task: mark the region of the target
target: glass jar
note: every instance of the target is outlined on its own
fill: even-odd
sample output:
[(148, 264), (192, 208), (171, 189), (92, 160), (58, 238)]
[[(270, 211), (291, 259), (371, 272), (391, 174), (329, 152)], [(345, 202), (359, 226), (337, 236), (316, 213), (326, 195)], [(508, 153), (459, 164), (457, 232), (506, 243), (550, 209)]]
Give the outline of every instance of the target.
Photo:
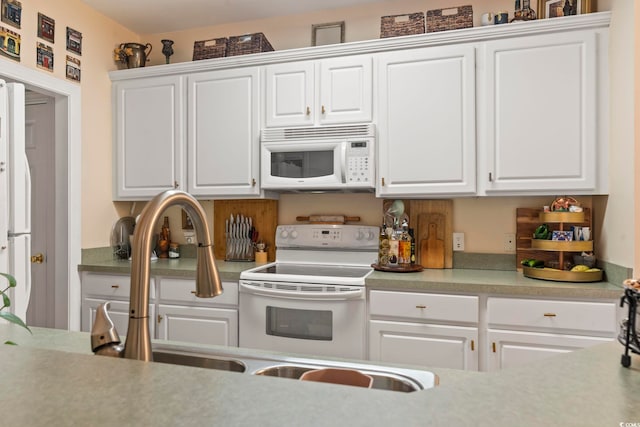
[(175, 243), (171, 243), (169, 247), (169, 258), (174, 258), (172, 259), (179, 258), (180, 258), (180, 248), (179, 244)]

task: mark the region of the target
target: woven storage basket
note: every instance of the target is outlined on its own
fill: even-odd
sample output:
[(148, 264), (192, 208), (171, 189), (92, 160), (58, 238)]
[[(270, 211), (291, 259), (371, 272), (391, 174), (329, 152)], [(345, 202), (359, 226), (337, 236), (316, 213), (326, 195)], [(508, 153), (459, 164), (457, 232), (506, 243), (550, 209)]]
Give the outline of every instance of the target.
[(423, 12), (400, 15), (381, 16), (381, 26), (380, 37), (383, 38), (417, 34), (421, 34), (425, 32), (425, 16)]
[(227, 56), (233, 56), (263, 52), (274, 51), (274, 49), (263, 33), (253, 33), (255, 34), (250, 34), (238, 36), (233, 36), (229, 37), (228, 45)]
[(207, 40), (198, 41), (194, 42), (193, 60), (199, 60), (215, 58), (227, 56), (226, 55), (228, 39), (226, 38), (219, 38)]
[(473, 27), (473, 12), (471, 4), (457, 7), (450, 8), (436, 9), (427, 11), (427, 16), (426, 29), (428, 33), (464, 28)]

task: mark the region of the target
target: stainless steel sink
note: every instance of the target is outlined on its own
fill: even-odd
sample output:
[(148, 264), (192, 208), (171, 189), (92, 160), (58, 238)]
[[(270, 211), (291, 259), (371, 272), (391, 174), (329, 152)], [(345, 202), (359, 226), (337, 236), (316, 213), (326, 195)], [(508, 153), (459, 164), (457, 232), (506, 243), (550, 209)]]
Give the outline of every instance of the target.
[(241, 349), (236, 353), (234, 348), (228, 351), (212, 352), (206, 349), (191, 347), (169, 345), (154, 343), (153, 358), (155, 362), (197, 367), (235, 372), (259, 376), (266, 376), (293, 379), (299, 379), (306, 371), (325, 368), (333, 368), (354, 369), (372, 377), (374, 381), (372, 387), (376, 389), (405, 392), (411, 392), (430, 388), (436, 385), (438, 380), (436, 375), (428, 371), (383, 366), (365, 363), (358, 363), (272, 355), (262, 355), (248, 354)]

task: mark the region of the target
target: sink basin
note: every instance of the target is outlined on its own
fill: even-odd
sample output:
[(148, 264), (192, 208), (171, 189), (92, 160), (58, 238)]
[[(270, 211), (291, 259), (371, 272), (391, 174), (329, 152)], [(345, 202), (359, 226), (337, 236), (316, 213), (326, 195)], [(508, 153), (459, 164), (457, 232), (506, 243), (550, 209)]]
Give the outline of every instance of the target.
[(165, 363), (235, 372), (252, 375), (294, 379), (298, 379), (307, 371), (325, 368), (339, 368), (356, 370), (373, 378), (372, 388), (376, 389), (403, 392), (412, 392), (430, 388), (436, 385), (438, 380), (436, 375), (427, 371), (383, 366), (365, 363), (344, 362), (332, 360), (292, 357), (267, 354), (263, 356), (252, 353), (250, 355), (242, 352), (243, 349), (230, 349), (226, 351), (213, 352), (206, 349), (175, 345), (155, 344), (153, 354), (154, 362)]
[(206, 356), (200, 355), (188, 354), (179, 352), (153, 351), (153, 360), (157, 362), (196, 367), (237, 372), (246, 372), (246, 365), (240, 361), (232, 359), (217, 357), (210, 355)]
[[(415, 382), (408, 379), (404, 379), (397, 375), (370, 371), (366, 370), (358, 370), (362, 373), (371, 376), (374, 380), (371, 388), (377, 389), (406, 392), (411, 392), (421, 390)], [(257, 375), (277, 377), (295, 379), (299, 379), (305, 372), (316, 369), (318, 367), (313, 367), (294, 365), (282, 365), (265, 368), (255, 372), (254, 374)]]

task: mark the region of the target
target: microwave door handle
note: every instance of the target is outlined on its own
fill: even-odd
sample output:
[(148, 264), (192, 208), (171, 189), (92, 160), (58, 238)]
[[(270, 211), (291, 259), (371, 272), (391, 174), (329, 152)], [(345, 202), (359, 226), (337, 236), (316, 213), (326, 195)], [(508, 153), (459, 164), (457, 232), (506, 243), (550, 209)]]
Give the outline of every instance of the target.
[(289, 299), (295, 299), (323, 301), (330, 300), (344, 300), (357, 299), (363, 296), (364, 291), (364, 287), (355, 289), (353, 291), (321, 292), (295, 291), (291, 290), (281, 290), (270, 288), (265, 288), (261, 286), (250, 283), (240, 283), (240, 291), (249, 294), (266, 296), (271, 297), (277, 297)]
[(346, 143), (342, 143), (341, 146), (341, 180), (343, 184), (346, 183), (347, 155), (347, 148)]

